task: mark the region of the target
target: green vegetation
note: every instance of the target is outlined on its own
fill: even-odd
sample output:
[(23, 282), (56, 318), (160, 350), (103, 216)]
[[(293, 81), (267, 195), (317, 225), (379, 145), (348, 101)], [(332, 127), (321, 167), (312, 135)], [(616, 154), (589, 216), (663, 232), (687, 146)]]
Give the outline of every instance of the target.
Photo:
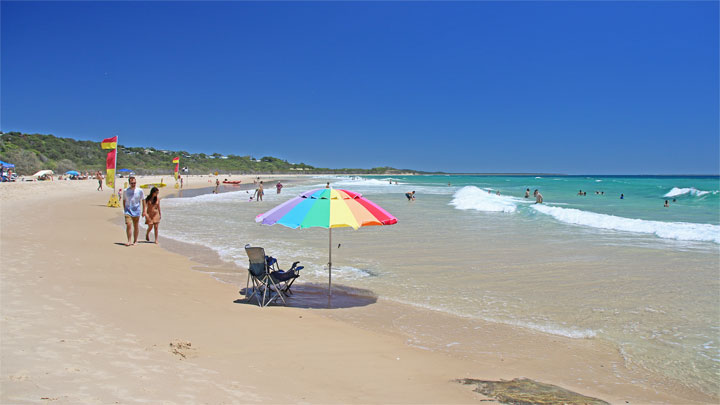
[[(340, 169), (317, 168), (303, 163), (292, 163), (273, 157), (264, 157), (257, 159), (250, 156), (223, 155), (216, 153), (209, 155), (202, 153), (192, 154), (186, 151), (176, 151), (160, 150), (150, 147), (127, 147), (118, 144), (117, 169), (126, 168), (133, 170), (138, 174), (170, 174), (173, 170), (172, 157), (180, 156), (180, 167), (189, 167), (189, 174), (205, 174), (215, 172), (239, 174), (270, 173), (335, 174), (387, 174), (417, 172), (412, 170), (400, 170), (389, 167), (380, 167), (369, 169), (346, 168)], [(17, 132), (0, 133), (0, 160), (15, 164), (17, 173), (21, 175), (30, 175), (42, 169), (50, 169), (62, 174), (68, 170), (89, 171), (105, 170), (105, 161), (108, 150), (101, 150), (100, 142), (84, 141), (39, 134), (25, 134)]]

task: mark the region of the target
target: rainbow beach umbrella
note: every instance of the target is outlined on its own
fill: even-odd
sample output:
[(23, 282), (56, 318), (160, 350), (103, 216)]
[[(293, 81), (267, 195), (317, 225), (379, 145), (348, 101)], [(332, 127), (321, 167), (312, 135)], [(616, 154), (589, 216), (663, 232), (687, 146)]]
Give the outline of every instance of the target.
[(299, 228), (320, 227), (329, 229), (329, 294), (331, 295), (332, 243), (332, 228), (347, 227), (355, 229), (365, 226), (393, 225), (397, 223), (397, 219), (378, 205), (354, 192), (340, 189), (325, 188), (307, 191), (256, 217), (256, 222), (266, 225), (280, 224), (294, 229)]

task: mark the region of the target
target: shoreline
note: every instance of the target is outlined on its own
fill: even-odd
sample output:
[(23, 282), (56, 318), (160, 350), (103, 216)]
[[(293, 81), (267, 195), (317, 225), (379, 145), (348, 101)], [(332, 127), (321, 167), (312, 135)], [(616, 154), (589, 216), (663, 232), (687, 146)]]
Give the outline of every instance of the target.
[[(100, 402), (136, 398), (181, 400), (181, 392), (201, 401), (294, 402), (300, 397), (275, 392), (266, 377), (299, 379), (288, 392), (303, 393), (307, 402), (427, 402), (456, 403), (478, 402), (485, 397), (449, 380), (461, 378), (506, 379), (529, 377), (612, 402), (710, 402), (714, 399), (684, 389), (650, 381), (633, 384), (613, 375), (625, 366), (619, 353), (593, 339), (571, 339), (480, 321), (470, 338), (482, 341), (485, 353), (465, 352), (468, 342), (429, 350), (426, 342), (409, 342), (406, 327), (420, 323), (434, 329), (461, 329), (468, 320), (379, 298), (376, 302), (330, 310), (311, 307), (259, 307), (239, 303), (238, 285), (220, 283), (202, 267), (236, 274), (239, 267), (223, 261), (211, 248), (194, 245), (215, 253), (215, 259), (181, 245), (168, 251), (161, 234), (161, 251), (146, 243), (130, 248), (116, 246), (123, 236), (121, 212), (102, 206), (107, 193), (55, 186), (12, 191), (0, 186), (3, 270), (2, 298), (3, 304), (2, 401), (25, 401), (47, 395), (71, 402), (94, 398)], [(143, 367), (163, 369), (187, 377), (203, 370), (219, 376), (212, 391), (197, 384), (175, 391), (176, 377), (143, 373)], [(278, 376), (276, 367), (258, 367), (264, 360), (249, 350), (258, 341), (269, 342), (276, 351), (291, 358)], [(120, 378), (113, 384), (103, 376), (118, 376), (122, 369), (158, 385), (146, 393), (133, 378)], [(192, 341), (191, 348), (179, 344), (181, 356), (166, 348), (177, 338)], [(103, 384), (72, 394), (72, 387), (94, 382)], [(322, 382), (329, 375), (341, 388), (333, 388)], [(78, 354), (84, 351), (100, 358), (87, 360)], [(108, 353), (114, 355), (104, 365), (101, 360)], [(282, 325), (283, 334), (277, 334), (277, 323)], [(40, 242), (44, 249), (31, 249)], [(64, 266), (59, 257), (73, 264)], [(130, 395), (117, 397), (119, 391)]]
[[(302, 277), (295, 285), (296, 296), (289, 298), (287, 307), (311, 309), (323, 317), (359, 327), (370, 332), (395, 337), (404, 341), (407, 346), (448, 356), (457, 360), (475, 363), (483, 368), (521, 370), (516, 374), (482, 376), (473, 378), (509, 380), (522, 377), (557, 385), (573, 391), (615, 403), (646, 401), (642, 394), (652, 390), (657, 394), (679, 395), (683, 399), (661, 403), (710, 403), (714, 400), (702, 393), (668, 378), (632, 364), (625, 357), (617, 344), (603, 339), (592, 337), (571, 337), (530, 328), (449, 313), (440, 309), (420, 306), (377, 295), (373, 292), (333, 282), (333, 294), (342, 296), (329, 308), (322, 295), (326, 292), (326, 285), (302, 282)], [(191, 270), (207, 275), (217, 282), (242, 289), (246, 267), (223, 260), (218, 252), (203, 245), (172, 239), (161, 246), (169, 252), (181, 255), (197, 263)], [(568, 350), (576, 357), (591, 359), (598, 364), (582, 372), (564, 356)], [(633, 396), (614, 397), (582, 381), (605, 381), (602, 385), (611, 384), (612, 388)], [(458, 331), (464, 329), (472, 331), (472, 335), (459, 333), (448, 342), (433, 334), (433, 328)], [(565, 370), (558, 372), (551, 365), (556, 362), (575, 369), (575, 381), (569, 381)], [(408, 330), (419, 323), (426, 323), (430, 326), (423, 333), (425, 340), (419, 339)], [(222, 276), (238, 271), (242, 274), (239, 280)], [(479, 340), (484, 343), (474, 344), (473, 340)]]
[[(674, 387), (670, 392), (686, 394), (689, 399), (700, 393), (701, 397), (705, 395), (662, 375), (632, 365), (632, 361), (627, 359), (617, 343), (594, 337), (572, 337), (527, 327), (455, 314), (435, 308), (421, 306), (375, 295), (372, 291), (363, 290), (360, 299), (344, 297), (345, 301), (363, 302), (363, 298), (372, 297), (376, 310), (360, 309), (346, 302), (341, 303), (344, 312), (321, 311), (322, 316), (354, 324), (377, 333), (385, 333), (405, 339), (410, 346), (442, 353), (458, 358), (469, 358), (467, 346), (472, 346), (470, 337), (466, 335), (463, 343), (452, 342), (448, 345), (436, 343), (433, 347), (428, 347), (416, 341), (409, 332), (398, 329), (398, 323), (388, 318), (387, 314), (391, 313), (398, 318), (405, 318), (405, 323), (422, 322), (430, 318), (435, 320), (429, 324), (455, 325), (456, 329), (465, 328), (471, 323), (473, 330), (490, 329), (506, 337), (519, 334), (526, 337), (525, 341), (538, 340), (572, 346), (580, 350), (587, 350), (589, 346), (577, 341), (593, 342), (588, 344), (601, 347), (608, 362), (617, 375), (619, 369), (625, 368), (626, 374), (623, 378), (626, 382), (632, 380), (643, 381), (655, 390), (668, 391), (666, 387)], [(204, 272), (232, 266), (245, 272), (247, 267), (223, 260), (218, 252), (206, 246), (172, 239), (174, 243), (191, 245), (193, 249), (182, 248), (168, 249), (176, 253), (187, 254), (193, 251), (208, 251), (202, 257), (212, 256), (212, 263), (204, 263), (194, 270)], [(358, 291), (356, 288), (334, 283), (334, 287), (350, 295)], [(309, 299), (311, 309), (324, 309), (322, 300)], [(310, 289), (314, 295), (323, 290), (323, 286), (312, 285)], [(211, 276), (222, 283), (230, 283), (222, 277)], [(588, 386), (579, 391), (585, 393), (592, 392), (592, 387)], [(302, 304), (288, 303), (289, 306), (308, 307)], [(529, 377), (541, 380), (544, 375), (540, 374)], [(306, 285), (301, 278), (295, 286)], [(374, 312), (374, 316), (368, 316), (367, 312)], [(196, 254), (187, 257), (197, 258)], [(617, 380), (614, 384), (623, 384)], [(481, 347), (474, 350), (481, 351)]]

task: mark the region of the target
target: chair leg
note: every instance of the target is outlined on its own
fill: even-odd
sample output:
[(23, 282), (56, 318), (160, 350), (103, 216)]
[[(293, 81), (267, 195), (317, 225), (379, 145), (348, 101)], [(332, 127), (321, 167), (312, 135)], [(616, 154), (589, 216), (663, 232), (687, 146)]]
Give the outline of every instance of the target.
[(247, 300), (248, 304), (252, 299), (254, 296), (259, 306), (262, 306), (260, 296), (260, 291), (259, 293), (260, 288), (260, 284), (254, 279), (256, 278), (252, 278), (253, 291), (251, 295), (250, 295)]
[(266, 295), (268, 291), (268, 288), (266, 283), (264, 286), (263, 284), (263, 290), (262, 303), (261, 307), (267, 306), (267, 304), (270, 303), (266, 301)]
[[(275, 288), (276, 291), (283, 303), (283, 305), (287, 305), (284, 296), (285, 295), (282, 289), (280, 289), (272, 278), (273, 277), (267, 277), (271, 280), (270, 281)], [(277, 298), (278, 297), (274, 298), (277, 299)]]

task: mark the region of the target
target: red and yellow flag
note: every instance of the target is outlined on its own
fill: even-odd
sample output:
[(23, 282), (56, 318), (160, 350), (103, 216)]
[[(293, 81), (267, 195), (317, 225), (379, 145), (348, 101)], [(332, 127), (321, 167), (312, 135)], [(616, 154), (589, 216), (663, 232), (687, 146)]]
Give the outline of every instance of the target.
[(114, 149), (107, 153), (106, 168), (106, 185), (109, 187), (114, 189), (114, 185), (116, 164), (116, 152), (118, 152)]
[(117, 136), (114, 137), (105, 139), (104, 139), (101, 144), (102, 149), (116, 149), (117, 145)]
[(175, 179), (176, 181), (178, 180), (179, 162), (180, 158), (179, 157), (175, 157), (174, 159), (173, 157), (173, 163), (175, 163), (174, 174)]

